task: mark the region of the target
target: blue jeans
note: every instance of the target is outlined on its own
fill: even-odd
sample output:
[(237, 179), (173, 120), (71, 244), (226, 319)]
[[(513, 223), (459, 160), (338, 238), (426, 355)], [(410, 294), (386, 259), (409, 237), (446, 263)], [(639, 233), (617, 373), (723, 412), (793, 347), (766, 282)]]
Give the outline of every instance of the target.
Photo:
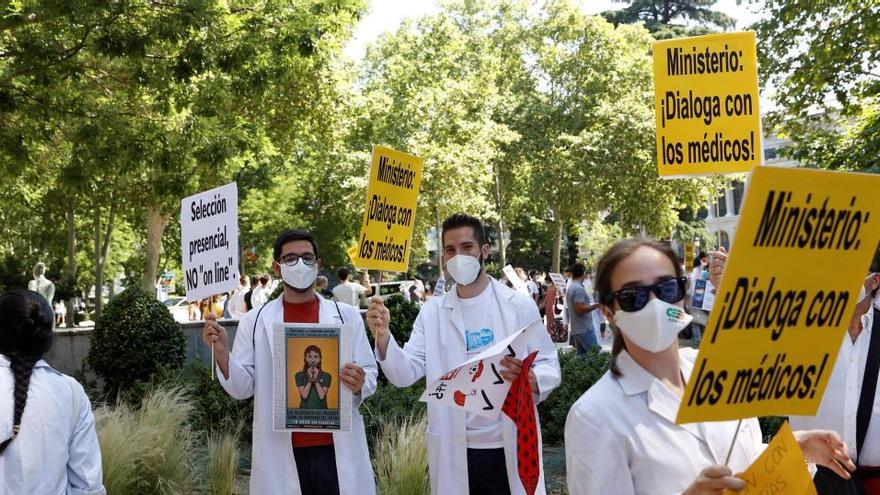
[(590, 330), (587, 333), (572, 335), (574, 346), (578, 354), (581, 355), (586, 353), (593, 348), (599, 346), (594, 331)]

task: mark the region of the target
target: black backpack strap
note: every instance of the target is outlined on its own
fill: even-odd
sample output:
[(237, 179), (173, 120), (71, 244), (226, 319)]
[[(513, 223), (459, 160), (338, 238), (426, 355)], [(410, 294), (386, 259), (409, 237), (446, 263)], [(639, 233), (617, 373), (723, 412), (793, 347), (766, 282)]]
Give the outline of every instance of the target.
[(867, 433), (871, 418), (880, 370), (880, 310), (872, 308), (873, 312), (873, 321), (867, 359), (859, 401), (857, 413), (857, 454), (861, 452)]

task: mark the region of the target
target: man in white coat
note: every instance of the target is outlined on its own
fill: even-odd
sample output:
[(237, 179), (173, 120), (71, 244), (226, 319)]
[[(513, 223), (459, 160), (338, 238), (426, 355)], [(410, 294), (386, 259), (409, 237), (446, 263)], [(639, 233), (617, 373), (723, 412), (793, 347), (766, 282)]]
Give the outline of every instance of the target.
[[(408, 386), (424, 376), (429, 383), (495, 343), (527, 326), (537, 327), (537, 331), (528, 330), (530, 338), (513, 350), (521, 358), (537, 350), (538, 355), (528, 376), (536, 403), (546, 398), (562, 379), (555, 347), (543, 326), (537, 307), (528, 295), (520, 294), (486, 275), (484, 262), (490, 253), (481, 220), (465, 215), (457, 214), (445, 219), (442, 229), (442, 251), (448, 274), (455, 282), (455, 288), (441, 297), (431, 298), (422, 308), (415, 322), (408, 342), (401, 348), (389, 331), (390, 314), (379, 298), (373, 298), (367, 319), (376, 341), (376, 355), (389, 382), (399, 387)], [(515, 423), (503, 413), (493, 420), (458, 409), (431, 403), (428, 407), (427, 439), (431, 488), (433, 494), (525, 494), (517, 469), (517, 431)], [(513, 381), (521, 372), (522, 360), (507, 356), (502, 363), (504, 380)], [(541, 469), (536, 493), (546, 493)]]
[[(250, 493), (264, 495), (322, 495), (343, 494), (374, 495), (375, 481), (369, 455), (363, 419), (358, 410), (359, 404), (376, 390), (377, 368), (359, 311), (349, 305), (328, 300), (314, 294), (314, 284), (319, 268), (318, 249), (311, 234), (301, 230), (288, 230), (281, 234), (274, 243), (274, 271), (285, 283), (282, 296), (250, 311), (239, 322), (231, 355), (228, 349), (228, 333), (212, 318), (207, 320), (202, 334), (206, 345), (214, 345), (218, 382), (232, 397), (240, 400), (254, 396), (253, 448)], [(291, 433), (273, 431), (272, 402), (273, 325), (281, 322), (341, 324), (353, 325), (353, 363), (347, 363), (339, 371), (340, 382), (354, 393), (351, 432), (315, 433)]]

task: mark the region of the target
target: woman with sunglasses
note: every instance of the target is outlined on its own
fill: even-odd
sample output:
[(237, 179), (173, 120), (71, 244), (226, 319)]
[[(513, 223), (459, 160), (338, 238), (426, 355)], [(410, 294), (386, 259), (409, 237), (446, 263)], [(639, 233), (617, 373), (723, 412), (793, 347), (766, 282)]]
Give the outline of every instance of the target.
[[(595, 286), (603, 312), (613, 329), (612, 360), (610, 370), (572, 406), (567, 418), (565, 433), (568, 485), (571, 495), (721, 494), (724, 489), (743, 490), (745, 483), (732, 475), (746, 469), (764, 448), (758, 421), (754, 419), (743, 420), (727, 464), (726, 459), (738, 425), (738, 421), (675, 424), (676, 414), (697, 354), (696, 349), (679, 349), (677, 335), (691, 320), (684, 307), (687, 279), (674, 253), (665, 245), (645, 240), (623, 240), (609, 248), (598, 262)], [(844, 444), (835, 433), (826, 431), (795, 432), (808, 461), (828, 467), (845, 478), (854, 467)]]

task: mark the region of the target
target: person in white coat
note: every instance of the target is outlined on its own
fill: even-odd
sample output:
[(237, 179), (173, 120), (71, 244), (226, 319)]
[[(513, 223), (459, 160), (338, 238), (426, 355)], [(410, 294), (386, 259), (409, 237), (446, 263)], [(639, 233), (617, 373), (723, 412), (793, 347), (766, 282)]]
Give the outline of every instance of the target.
[(76, 380), (51, 368), (41, 357), (51, 348), (54, 319), (52, 309), (42, 295), (34, 291), (14, 290), (0, 297), (0, 495), (39, 494), (99, 495), (107, 493), (103, 484), (101, 455), (90, 402), (82, 387)]
[[(721, 494), (724, 489), (737, 491), (745, 488), (745, 483), (732, 475), (745, 470), (764, 449), (758, 421), (753, 418), (742, 421), (728, 464), (724, 465), (738, 422), (705, 422), (677, 425), (675, 419), (697, 352), (693, 349), (678, 349), (677, 333), (691, 320), (683, 308), (688, 280), (673, 253), (667, 246), (648, 240), (624, 240), (613, 245), (599, 260), (596, 286), (602, 308), (614, 331), (611, 369), (573, 404), (566, 421), (565, 434), (567, 476), (569, 493), (573, 495)], [(815, 430), (794, 432), (808, 461), (826, 466), (845, 477), (855, 468), (840, 437), (835, 432)]]
[[(376, 340), (376, 354), (389, 383), (405, 388), (424, 376), (429, 383), (495, 343), (527, 326), (530, 338), (513, 350), (521, 357), (537, 350), (538, 354), (529, 373), (530, 384), (537, 403), (547, 397), (560, 383), (560, 369), (555, 348), (544, 328), (534, 301), (487, 276), (484, 263), (489, 251), (482, 223), (474, 217), (458, 214), (445, 220), (442, 227), (443, 257), (450, 277), (455, 280), (455, 288), (440, 297), (432, 298), (421, 308), (408, 341), (402, 349), (389, 332), (389, 312), (379, 298), (373, 298), (366, 318)], [(433, 494), (470, 494), (489, 495), (500, 493), (524, 494), (524, 489), (517, 470), (517, 426), (503, 413), (494, 420), (438, 404), (428, 404), (427, 436), (431, 490)], [(507, 356), (502, 362), (504, 379), (511, 381), (521, 374), (522, 360)], [(536, 493), (545, 493), (543, 474), (541, 469)]]
[[(314, 293), (314, 282), (319, 271), (318, 249), (311, 234), (301, 230), (287, 230), (277, 238), (274, 245), (275, 271), (284, 284), (282, 296), (248, 312), (239, 322), (231, 355), (228, 349), (228, 337), (226, 331), (212, 319), (207, 320), (203, 332), (203, 341), (210, 346), (213, 342), (219, 383), (235, 399), (254, 397), (253, 446), (250, 493), (264, 495), (322, 495), (343, 494), (374, 495), (375, 480), (369, 456), (364, 423), (358, 409), (363, 400), (376, 391), (377, 366), (369, 344), (361, 315), (356, 308), (319, 297)], [(318, 433), (289, 433), (273, 431), (272, 408), (272, 354), (283, 350), (273, 349), (272, 334), (274, 324), (283, 322), (307, 322), (352, 325), (354, 363), (345, 363), (338, 373), (342, 384), (353, 392), (352, 430), (348, 432)]]
[(814, 477), (814, 484), (819, 495), (831, 495), (839, 493), (864, 493), (871, 495), (880, 494), (880, 387), (878, 383), (880, 379), (880, 364), (877, 360), (880, 355), (880, 250), (878, 248), (863, 284), (856, 308), (840, 347), (836, 361), (817, 412), (814, 416), (791, 416), (790, 421), (794, 428), (825, 428), (835, 431), (846, 441), (850, 456), (855, 459), (858, 467), (852, 480), (841, 479), (834, 473), (820, 468)]

